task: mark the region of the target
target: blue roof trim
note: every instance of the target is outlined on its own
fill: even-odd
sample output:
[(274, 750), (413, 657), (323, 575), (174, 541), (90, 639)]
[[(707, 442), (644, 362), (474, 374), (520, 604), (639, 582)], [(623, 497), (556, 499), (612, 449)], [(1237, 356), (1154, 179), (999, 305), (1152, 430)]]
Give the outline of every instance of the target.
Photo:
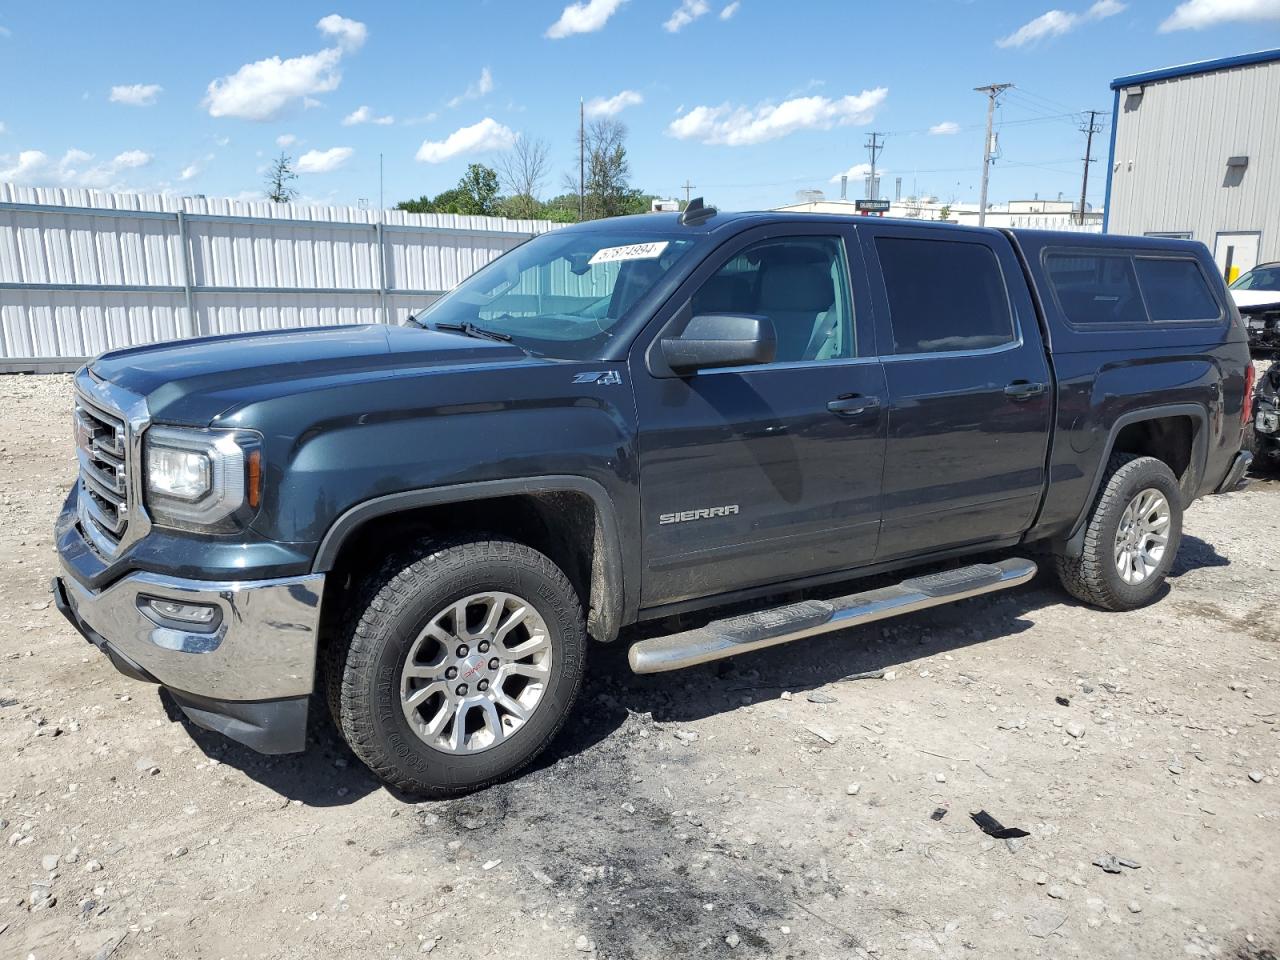
[(1110, 134), (1110, 142), (1108, 155), (1106, 185), (1104, 201), (1102, 231), (1105, 235), (1108, 231), (1111, 208), (1112, 182), (1115, 166), (1115, 153), (1120, 102), (1120, 91), (1117, 87), (1114, 94), (1113, 109)]
[(1115, 89), (1163, 80), (1213, 72), (1241, 66), (1280, 61), (1280, 49), (1269, 49), (1235, 56), (1180, 65), (1117, 78), (1111, 82), (1111, 88)]

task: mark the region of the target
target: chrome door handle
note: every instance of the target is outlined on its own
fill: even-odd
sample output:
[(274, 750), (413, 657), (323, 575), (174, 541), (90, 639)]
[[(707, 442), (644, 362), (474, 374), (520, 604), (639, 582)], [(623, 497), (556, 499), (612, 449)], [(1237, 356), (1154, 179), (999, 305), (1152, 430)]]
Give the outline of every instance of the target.
[(839, 416), (849, 418), (855, 417), (880, 409), (880, 399), (874, 396), (844, 395), (831, 401), (826, 405), (829, 411)]
[(1025, 400), (1043, 395), (1048, 387), (1045, 383), (1019, 380), (1011, 383), (1004, 388), (1004, 392), (1007, 397), (1016, 401)]

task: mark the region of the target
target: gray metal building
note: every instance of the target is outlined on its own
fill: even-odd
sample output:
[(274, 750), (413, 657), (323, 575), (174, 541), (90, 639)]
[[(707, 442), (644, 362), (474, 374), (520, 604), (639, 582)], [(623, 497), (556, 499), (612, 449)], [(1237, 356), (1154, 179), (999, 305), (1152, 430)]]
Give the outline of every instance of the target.
[(1228, 282), (1258, 263), (1280, 260), (1280, 48), (1116, 78), (1111, 85), (1114, 97), (1104, 230), (1113, 233), (1182, 237), (1202, 241), (1209, 247)]

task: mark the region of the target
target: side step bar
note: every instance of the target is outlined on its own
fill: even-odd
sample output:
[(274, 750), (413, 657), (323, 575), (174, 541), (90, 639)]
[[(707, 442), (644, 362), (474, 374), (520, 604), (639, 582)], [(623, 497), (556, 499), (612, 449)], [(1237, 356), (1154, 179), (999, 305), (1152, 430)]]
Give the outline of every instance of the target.
[(717, 621), (700, 628), (637, 642), (629, 649), (629, 662), (635, 673), (644, 674), (675, 670), (824, 633), (898, 616), (962, 599), (1015, 587), (1032, 580), (1038, 569), (1031, 560), (1013, 558), (990, 564), (978, 564), (905, 580), (899, 584), (825, 601), (809, 600)]

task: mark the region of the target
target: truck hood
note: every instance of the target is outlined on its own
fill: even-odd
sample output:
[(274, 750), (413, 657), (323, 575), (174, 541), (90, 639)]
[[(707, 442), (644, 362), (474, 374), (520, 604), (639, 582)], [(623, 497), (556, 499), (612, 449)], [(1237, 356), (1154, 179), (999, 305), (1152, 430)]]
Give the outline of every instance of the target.
[(204, 426), (236, 404), (262, 399), (264, 395), (297, 392), (311, 386), (340, 379), (389, 377), (398, 369), (514, 362), (526, 358), (524, 352), (510, 344), (409, 327), (374, 325), (303, 328), (287, 331), (211, 337), (108, 352), (91, 364), (90, 374), (146, 398), (151, 415), (157, 421)]
[(1280, 291), (1252, 290), (1229, 290), (1238, 308), (1248, 308), (1273, 305), (1280, 306)]

